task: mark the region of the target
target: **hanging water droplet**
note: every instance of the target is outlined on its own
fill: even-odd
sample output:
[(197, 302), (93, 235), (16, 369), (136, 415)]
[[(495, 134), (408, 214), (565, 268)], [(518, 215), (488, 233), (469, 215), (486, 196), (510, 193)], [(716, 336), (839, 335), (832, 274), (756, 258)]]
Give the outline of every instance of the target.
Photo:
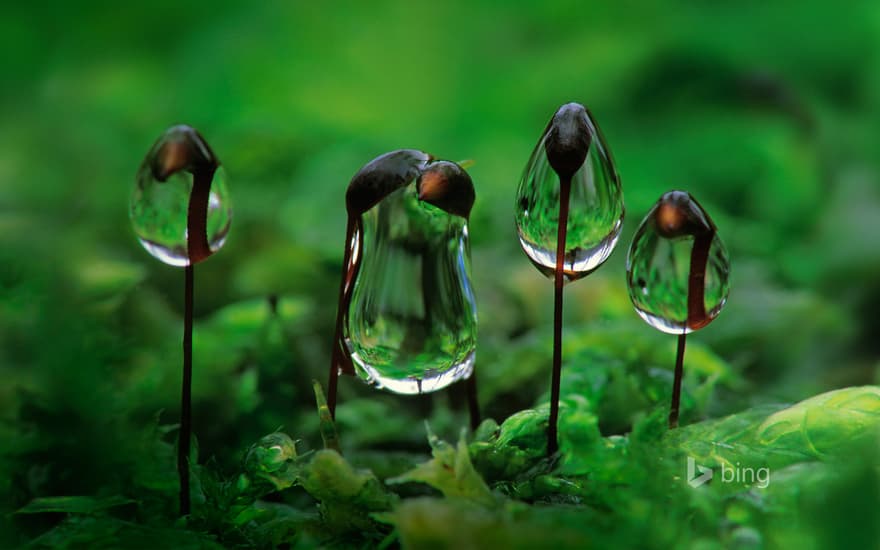
[(726, 302), (729, 291), (729, 257), (712, 221), (696, 200), (684, 191), (671, 191), (664, 194), (649, 212), (637, 230), (627, 257), (627, 280), (630, 297), (638, 314), (654, 328), (670, 334), (688, 333), (703, 327), (716, 317)]
[[(224, 171), (211, 150), (197, 131), (190, 127), (181, 125), (173, 127), (166, 131), (153, 146), (141, 165), (137, 175), (135, 188), (131, 196), (129, 213), (136, 234), (140, 242), (149, 253), (167, 265), (184, 266), (203, 260), (222, 247), (228, 234), (231, 220), (231, 204)], [(189, 228), (194, 228), (191, 238)]]
[[(518, 188), (515, 206), (515, 218), (521, 246), (534, 265), (549, 278), (554, 278), (562, 180), (570, 177), (570, 200), (565, 243), (564, 274), (567, 282), (587, 275), (601, 265), (611, 254), (619, 238), (624, 212), (623, 197), (619, 180), (608, 148), (598, 127), (587, 110), (579, 104), (571, 103), (561, 107), (554, 116), (535, 148), (527, 165)], [(555, 152), (559, 160), (549, 158)]]
[[(430, 162), (426, 154), (408, 151), (403, 159), (388, 154), (369, 164), (353, 179), (347, 195), (351, 214), (353, 202), (366, 207), (352, 244), (355, 267), (354, 285), (344, 327), (345, 342), (358, 375), (367, 382), (396, 393), (409, 394), (436, 391), (472, 374), (476, 342), (476, 304), (471, 285), (467, 219), (474, 197), (471, 179), (459, 166), (445, 161)], [(377, 200), (365, 190), (382, 189), (385, 197)], [(369, 200), (351, 199), (369, 195)]]

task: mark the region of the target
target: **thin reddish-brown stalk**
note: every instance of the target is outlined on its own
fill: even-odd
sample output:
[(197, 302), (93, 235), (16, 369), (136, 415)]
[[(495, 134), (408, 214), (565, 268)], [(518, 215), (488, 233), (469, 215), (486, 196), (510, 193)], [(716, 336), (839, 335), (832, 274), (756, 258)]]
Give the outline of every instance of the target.
[(704, 327), (708, 322), (705, 306), (705, 279), (709, 253), (715, 233), (714, 231), (708, 231), (695, 235), (691, 253), (688, 286), (688, 302), (687, 325), (692, 331)]
[[(710, 247), (714, 236), (714, 231), (707, 231), (695, 235), (691, 253), (688, 283), (688, 311), (686, 323), (686, 328), (697, 330), (709, 322), (705, 307), (705, 277)], [(680, 400), (686, 339), (686, 332), (679, 335), (677, 348), (672, 397), (668, 422), (669, 428), (677, 428), (679, 418)]]
[(178, 459), (177, 463), (180, 486), (180, 516), (187, 516), (190, 512), (189, 471), (189, 452), (191, 444), (191, 419), (192, 415), (191, 396), (192, 372), (192, 336), (193, 314), (194, 267), (192, 263), (185, 267), (184, 325), (183, 346), (183, 374), (181, 404), (181, 416), (178, 446)]
[(177, 464), (179, 477), (179, 489), (180, 515), (184, 516), (190, 513), (189, 466), (189, 453), (191, 444), (192, 418), (191, 388), (192, 384), (192, 342), (193, 320), (194, 264), (207, 258), (211, 254), (207, 234), (207, 215), (211, 184), (216, 166), (198, 168), (193, 171), (193, 186), (190, 193), (187, 212), (187, 250), (189, 262), (185, 269), (183, 356), (183, 375), (181, 395), (181, 414)]
[(676, 428), (678, 425), (680, 399), (681, 383), (683, 371), (683, 360), (685, 351), (686, 333), (681, 333), (678, 338), (678, 342), (676, 360), (674, 375), (674, 381), (671, 405), (668, 421), (669, 428)]
[(562, 325), (564, 274), (564, 266), (571, 181), (570, 177), (560, 177), (560, 207), (557, 234), (556, 261), (554, 285), (554, 326), (553, 365), (551, 385), (551, 396), (547, 446), (548, 455), (554, 454), (558, 449), (558, 418), (561, 375)]
[(187, 217), (187, 248), (190, 264), (198, 263), (211, 255), (207, 234), (207, 216), (211, 184), (215, 170), (213, 167), (206, 169), (196, 169), (193, 173), (193, 185), (189, 199)]
[(337, 401), (337, 392), (338, 378), (341, 369), (345, 371), (345, 366), (348, 365), (343, 347), (342, 332), (345, 313), (348, 308), (351, 288), (356, 272), (356, 267), (351, 265), (352, 257), (351, 242), (357, 230), (357, 217), (349, 216), (347, 222), (344, 253), (337, 305), (336, 323), (331, 354), (331, 360), (329, 376), (327, 402), (331, 416), (335, 421), (335, 413)]

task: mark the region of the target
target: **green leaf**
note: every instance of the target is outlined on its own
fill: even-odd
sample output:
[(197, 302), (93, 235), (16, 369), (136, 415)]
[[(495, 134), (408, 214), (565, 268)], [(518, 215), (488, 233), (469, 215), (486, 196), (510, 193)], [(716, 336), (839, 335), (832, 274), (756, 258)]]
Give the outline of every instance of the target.
[(294, 441), (284, 433), (276, 432), (262, 438), (248, 450), (244, 461), (247, 478), (239, 480), (239, 486), (242, 491), (249, 485), (249, 480), (261, 480), (270, 484), (276, 490), (283, 490), (296, 484), (304, 462), (297, 454)]
[(318, 381), (313, 380), (313, 387), (316, 400), (319, 418), (319, 428), (325, 449), (332, 449), (338, 452), (340, 451), (338, 436), (336, 429), (335, 423), (331, 414), (321, 386)]
[(500, 480), (512, 480), (546, 456), (547, 412), (528, 409), (511, 415), (487, 441), (476, 441), (470, 445), (475, 466), (491, 484)]
[(420, 482), (425, 483), (441, 491), (445, 496), (463, 498), (487, 506), (495, 505), (497, 501), (485, 482), (473, 467), (463, 431), (457, 445), (453, 446), (437, 437), (428, 427), (429, 441), (432, 448), (433, 458), (400, 476), (387, 480), (391, 485), (409, 482)]
[(301, 474), (300, 481), (303, 488), (314, 498), (320, 502), (319, 508), (322, 521), (322, 537), (347, 537), (354, 533), (363, 538), (375, 538), (379, 540), (388, 534), (372, 517), (372, 513), (390, 510), (397, 501), (397, 496), (389, 492), (369, 470), (356, 470), (336, 451), (329, 449), (316, 451), (311, 461)]
[(771, 415), (757, 428), (757, 438), (760, 444), (782, 448), (794, 449), (811, 454), (818, 458), (831, 454), (839, 454), (864, 438), (877, 437), (880, 431), (880, 386), (864, 386), (831, 391), (803, 401), (794, 406)]
[(376, 477), (369, 470), (356, 470), (336, 451), (328, 449), (315, 452), (311, 462), (302, 471), (301, 484), (313, 497), (324, 502), (347, 502), (364, 506), (369, 509), (387, 509), (394, 500), (393, 495), (389, 494)]
[(684, 427), (668, 432), (664, 438), (664, 444), (670, 449), (692, 457), (705, 466), (742, 467), (765, 467), (777, 470), (789, 465), (846, 456), (850, 451), (874, 440), (880, 431), (880, 387), (866, 386), (836, 390), (818, 395), (781, 410), (777, 407), (758, 407), (737, 414)]

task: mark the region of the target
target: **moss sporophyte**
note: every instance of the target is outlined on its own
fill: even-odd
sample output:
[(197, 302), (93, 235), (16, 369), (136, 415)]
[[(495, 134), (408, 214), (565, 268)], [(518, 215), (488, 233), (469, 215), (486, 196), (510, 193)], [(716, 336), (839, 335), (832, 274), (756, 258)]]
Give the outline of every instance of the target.
[(678, 427), (678, 419), (686, 335), (707, 325), (720, 313), (728, 298), (730, 265), (728, 254), (712, 220), (702, 207), (689, 193), (682, 191), (670, 191), (662, 195), (643, 220), (634, 237), (627, 258), (627, 284), (630, 298), (638, 314), (651, 326), (666, 333), (678, 335), (678, 343), (671, 404), (668, 423), (670, 428)]
[(194, 264), (205, 260), (224, 245), (231, 223), (231, 207), (223, 170), (218, 159), (200, 134), (190, 126), (180, 125), (169, 128), (155, 143), (147, 154), (138, 171), (134, 190), (131, 196), (129, 213), (135, 233), (143, 247), (153, 256), (166, 264), (185, 267), (183, 358), (183, 372), (180, 427), (178, 446), (178, 472), (180, 484), (180, 515), (188, 515), (190, 510), (189, 473), (189, 455), (191, 439), (192, 324), (193, 318)]
[(580, 104), (570, 103), (560, 107), (541, 136), (527, 164), (518, 188), (515, 205), (515, 220), (521, 246), (534, 265), (554, 281), (554, 336), (550, 410), (547, 446), (548, 455), (558, 450), (557, 431), (560, 391), (561, 367), (563, 288), (565, 284), (590, 274), (607, 260), (617, 243), (623, 223), (624, 207), (621, 186), (609, 149), (591, 114)]
[(420, 394), (439, 390), (457, 381), (466, 380), (472, 427), (479, 423), (474, 366), (476, 346), (476, 303), (471, 283), (468, 220), (475, 196), (473, 185), (467, 173), (456, 163), (438, 160), (421, 151), (405, 149), (386, 153), (363, 166), (351, 180), (345, 197), (348, 217), (328, 387), (328, 408), (335, 417), (338, 374), (356, 375), (370, 385), (398, 394)]

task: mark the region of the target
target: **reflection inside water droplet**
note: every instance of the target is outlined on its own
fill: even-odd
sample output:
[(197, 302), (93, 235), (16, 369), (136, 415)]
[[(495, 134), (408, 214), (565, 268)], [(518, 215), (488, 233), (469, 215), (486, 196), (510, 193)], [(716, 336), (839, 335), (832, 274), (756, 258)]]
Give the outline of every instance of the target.
[[(668, 192), (652, 209), (645, 218), (637, 231), (627, 257), (627, 278), (629, 294), (637, 313), (651, 326), (666, 333), (675, 334), (689, 333), (706, 325), (717, 316), (725, 304), (729, 293), (729, 256), (706, 212), (688, 195), (674, 197)], [(658, 225), (669, 218), (667, 210), (669, 198), (680, 201), (703, 217), (704, 222), (687, 230), (697, 235), (681, 231), (677, 233)], [(691, 297), (690, 292), (695, 289), (702, 290), (702, 296)], [(701, 271), (698, 265), (705, 265)]]
[[(589, 147), (586, 159), (572, 177), (563, 270), (566, 282), (583, 277), (599, 267), (610, 255), (617, 243), (621, 231), (624, 212), (623, 197), (618, 177), (603, 137), (587, 112), (581, 109), (579, 116), (587, 117), (583, 126), (590, 134)], [(540, 271), (552, 279), (556, 269), (556, 250), (560, 205), (560, 179), (550, 164), (545, 146), (551, 127), (548, 127), (532, 154), (517, 191), (515, 220), (521, 246), (529, 258)]]
[(391, 193), (362, 215), (362, 249), (355, 252), (361, 259), (344, 330), (346, 343), (358, 375), (367, 382), (396, 393), (409, 394), (436, 391), (472, 374), (476, 342), (476, 305), (470, 281), (467, 221), (418, 199), (415, 186), (410, 184)]
[(210, 166), (209, 162), (215, 162), (209, 150), (195, 131), (188, 127), (171, 128), (153, 147), (138, 171), (135, 187), (130, 199), (129, 214), (138, 240), (149, 253), (164, 263), (175, 266), (189, 266), (188, 227), (189, 206), (194, 185), (194, 171), (210, 178), (210, 192), (207, 198), (207, 212), (205, 232), (207, 243), (207, 256), (218, 250), (225, 244), (231, 221), (231, 205), (224, 168)]

